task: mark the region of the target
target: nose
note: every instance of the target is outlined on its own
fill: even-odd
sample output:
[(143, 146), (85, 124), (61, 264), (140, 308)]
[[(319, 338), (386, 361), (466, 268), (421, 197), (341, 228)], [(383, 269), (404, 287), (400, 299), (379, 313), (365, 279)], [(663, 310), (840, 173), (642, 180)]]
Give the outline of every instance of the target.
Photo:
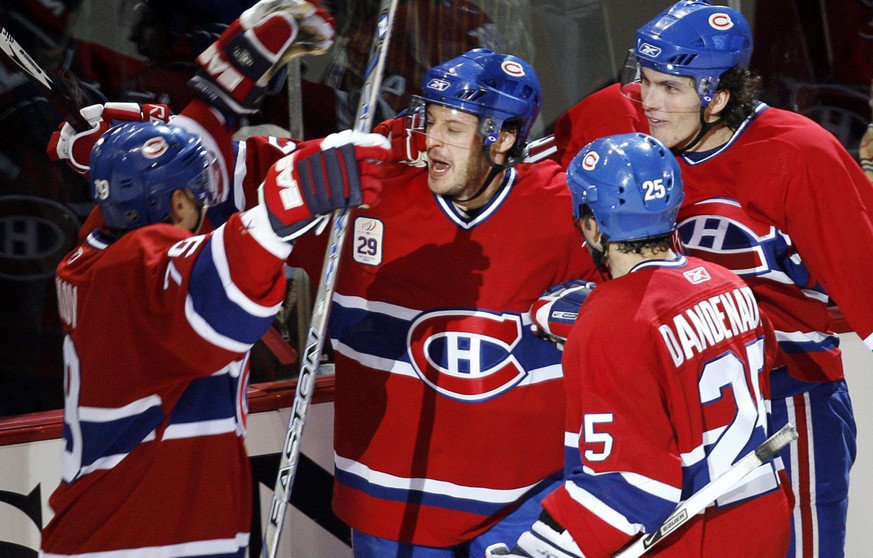
[(443, 138), (437, 134), (434, 133), (433, 129), (430, 129), (424, 132), (425, 138), (425, 145), (427, 149), (437, 146), (442, 145), (444, 142)]
[(645, 86), (642, 86), (640, 92), (640, 97), (644, 110), (649, 110), (656, 109), (660, 106), (661, 100), (660, 96), (656, 94), (654, 88)]

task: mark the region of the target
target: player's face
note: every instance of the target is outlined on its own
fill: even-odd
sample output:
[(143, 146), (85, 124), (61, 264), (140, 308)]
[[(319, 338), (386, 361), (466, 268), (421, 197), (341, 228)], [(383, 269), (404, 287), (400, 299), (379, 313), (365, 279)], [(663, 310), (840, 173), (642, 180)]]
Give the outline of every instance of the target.
[(428, 186), (435, 194), (458, 198), (463, 198), (473, 194), (479, 189), (487, 176), (490, 168), (482, 153), (482, 138), (478, 135), (479, 121), (477, 116), (443, 106), (431, 104), (427, 109), (426, 143), (428, 160)]
[(641, 97), (644, 111), (648, 119), (651, 135), (662, 141), (669, 149), (684, 146), (694, 138), (701, 128), (700, 116), (701, 104), (692, 78), (679, 76), (658, 72), (648, 68), (641, 68)]

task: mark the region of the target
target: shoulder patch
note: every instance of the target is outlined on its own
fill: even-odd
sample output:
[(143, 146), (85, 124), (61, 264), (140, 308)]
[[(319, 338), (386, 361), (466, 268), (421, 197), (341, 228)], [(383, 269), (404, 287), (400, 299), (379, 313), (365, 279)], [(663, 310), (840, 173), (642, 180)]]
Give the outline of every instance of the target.
[(384, 226), (383, 222), (377, 219), (366, 217), (357, 217), (354, 222), (353, 233), (354, 240), (353, 253), (353, 257), (356, 262), (366, 265), (376, 266), (381, 264), (383, 260)]

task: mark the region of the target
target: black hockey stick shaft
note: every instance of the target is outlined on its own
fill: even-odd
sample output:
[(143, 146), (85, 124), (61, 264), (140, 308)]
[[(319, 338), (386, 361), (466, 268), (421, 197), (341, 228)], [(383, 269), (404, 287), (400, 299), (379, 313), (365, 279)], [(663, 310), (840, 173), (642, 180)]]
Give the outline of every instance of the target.
[(721, 475), (700, 489), (677, 508), (662, 524), (657, 530), (636, 540), (632, 544), (616, 554), (613, 558), (639, 558), (663, 539), (703, 511), (713, 502), (733, 487), (743, 478), (772, 458), (782, 449), (798, 437), (795, 427), (788, 423), (764, 442), (760, 446), (743, 457)]
[(0, 48), (46, 95), (64, 114), (64, 117), (76, 131), (85, 131), (92, 127), (79, 111), (87, 104), (88, 98), (82, 90), (77, 77), (71, 72), (65, 69), (60, 69), (49, 73), (42, 69), (5, 28), (0, 27)]
[[(304, 350), (288, 427), (283, 446), (270, 510), (265, 528), (263, 557), (273, 558), (277, 556), (280, 538), (301, 450), (303, 428), (311, 401), (325, 337), (331, 302), (335, 287), (338, 269), (349, 220), (349, 209), (334, 211), (324, 261)], [(374, 39), (356, 116), (355, 130), (368, 133), (372, 128), (397, 4), (397, 0), (382, 0)]]

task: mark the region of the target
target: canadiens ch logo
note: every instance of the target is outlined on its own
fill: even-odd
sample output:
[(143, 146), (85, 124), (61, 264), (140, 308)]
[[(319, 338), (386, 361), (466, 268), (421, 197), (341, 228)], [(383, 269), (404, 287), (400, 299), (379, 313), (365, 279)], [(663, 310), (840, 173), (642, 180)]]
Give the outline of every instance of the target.
[(157, 137), (147, 140), (142, 147), (141, 152), (144, 157), (148, 159), (155, 159), (166, 153), (169, 147), (166, 141), (163, 137)]
[(466, 401), (479, 401), (499, 395), (519, 383), (527, 374), (511, 352), (522, 338), (523, 327), (520, 315), (510, 313), (498, 314), (480, 311), (445, 310), (426, 313), (417, 318), (411, 325), (408, 336), (409, 355), (413, 368), (422, 381), (439, 393), (450, 398)]
[(722, 31), (728, 30), (734, 26), (734, 24), (730, 17), (727, 13), (715, 13), (710, 16), (708, 21), (711, 27), (717, 30)]
[(525, 75), (524, 69), (522, 65), (515, 61), (508, 60), (501, 63), (501, 67), (504, 72), (509, 75), (515, 77), (520, 77)]
[(803, 285), (808, 278), (802, 262), (793, 262), (790, 256), (790, 239), (771, 225), (753, 218), (734, 200), (723, 197), (699, 202), (682, 210), (677, 227), (683, 244), (689, 254), (718, 263), (741, 276), (769, 276), (776, 274), (782, 276), (786, 273)]

